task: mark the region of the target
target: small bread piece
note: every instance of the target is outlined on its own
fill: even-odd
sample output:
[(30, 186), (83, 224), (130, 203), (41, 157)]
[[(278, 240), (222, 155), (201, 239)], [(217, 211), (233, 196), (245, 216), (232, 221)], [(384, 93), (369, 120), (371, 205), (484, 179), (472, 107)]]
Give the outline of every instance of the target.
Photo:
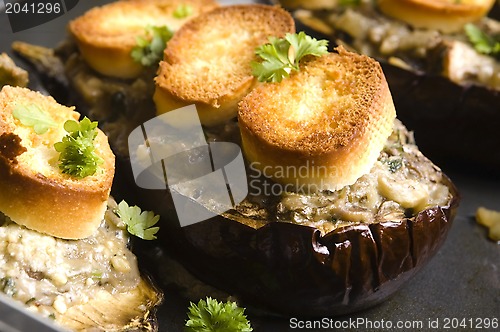
[(369, 57), (348, 52), (342, 47), (337, 47), (337, 52), (318, 57), (309, 58), (301, 64), (300, 71), (292, 73), (289, 78), (279, 83), (262, 84), (246, 96), (239, 105), (239, 122), (244, 153), (253, 168), (281, 183), (296, 189), (311, 191), (328, 189), (337, 190), (352, 184), (360, 177), (369, 171), (377, 159), (387, 139), (391, 133), (396, 113), (386, 79), (379, 64)]
[(495, 241), (500, 242), (500, 211), (492, 210), (488, 209), (484, 207), (479, 207), (476, 212), (476, 216), (475, 216), (477, 223), (478, 223), (488, 228), (488, 235), (491, 240)]
[[(95, 174), (81, 179), (62, 173), (58, 166), (59, 153), (54, 149), (54, 143), (61, 141), (67, 133), (63, 127), (65, 120), (78, 120), (80, 114), (75, 112), (73, 107), (67, 107), (59, 104), (52, 98), (25, 88), (4, 86), (0, 93), (0, 210), (15, 222), (37, 231), (61, 238), (76, 239), (88, 237), (99, 227), (105, 212), (114, 174), (114, 156), (110, 148), (106, 137), (102, 131), (98, 130), (98, 134), (94, 142), (95, 151), (103, 160)], [(36, 134), (32, 127), (23, 125), (11, 112), (19, 106), (34, 105), (48, 114), (57, 125), (43, 134)]]
[(487, 14), (494, 4), (496, 0), (394, 0), (378, 0), (378, 5), (381, 11), (387, 15), (406, 22), (417, 28), (423, 28), (436, 29), (446, 33), (456, 32), (463, 28), (466, 23), (474, 22)]
[(251, 62), (256, 59), (255, 50), (259, 45), (267, 43), (270, 36), (282, 37), (287, 33), (295, 32), (295, 25), (292, 17), (288, 12), (278, 7), (253, 4), (255, 5), (238, 5), (222, 7), (196, 17), (181, 28), (169, 42), (156, 79), (156, 88), (154, 98), (158, 115), (191, 104), (196, 104), (201, 123), (209, 126), (222, 123), (236, 116), (238, 103), (251, 89), (257, 81), (252, 75)]
[[(69, 30), (74, 37), (81, 53), (86, 62), (95, 70), (103, 75), (126, 79), (138, 76), (144, 68), (132, 59), (130, 54), (136, 43), (136, 37), (144, 35), (146, 26), (166, 26), (174, 31), (178, 29), (186, 22), (203, 11), (211, 10), (219, 5), (213, 0), (121, 0), (99, 7), (94, 8), (69, 23)], [(185, 17), (178, 18), (173, 14), (181, 6), (187, 6), (191, 9), (191, 13)]]

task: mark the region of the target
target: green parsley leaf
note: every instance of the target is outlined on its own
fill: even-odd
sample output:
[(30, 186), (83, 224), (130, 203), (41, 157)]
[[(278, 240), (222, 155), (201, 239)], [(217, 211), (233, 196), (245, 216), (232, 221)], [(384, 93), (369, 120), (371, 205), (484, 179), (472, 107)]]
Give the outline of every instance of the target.
[(209, 297), (205, 300), (200, 300), (197, 305), (191, 302), (189, 309), (188, 316), (189, 319), (186, 323), (186, 331), (197, 332), (249, 332), (253, 330), (247, 318), (244, 314), (245, 309), (237, 306), (235, 302), (229, 302), (223, 303)]
[(167, 42), (172, 38), (173, 32), (166, 26), (147, 26), (145, 35), (136, 37), (136, 45), (131, 52), (131, 57), (137, 62), (145, 66), (152, 66), (158, 64), (163, 56), (163, 52), (166, 47)]
[(497, 56), (500, 55), (500, 37), (491, 36), (482, 31), (480, 28), (473, 24), (470, 23), (465, 25), (464, 29), (467, 36), (469, 40), (476, 50), (480, 53)]
[(281, 82), (283, 78), (287, 78), (292, 70), (299, 71), (299, 61), (307, 55), (320, 56), (329, 52), (327, 51), (328, 40), (318, 40), (307, 35), (303, 32), (296, 34), (289, 33), (283, 38), (270, 37), (268, 43), (257, 48), (255, 53), (265, 61), (261, 62), (251, 62), (252, 74), (257, 77), (260, 82)]
[(158, 223), (160, 217), (156, 215), (151, 211), (141, 211), (140, 207), (134, 206), (129, 206), (125, 201), (121, 201), (118, 206), (115, 212), (127, 226), (127, 231), (131, 234), (145, 240), (152, 240), (156, 239), (155, 234), (159, 231), (159, 227), (152, 227)]
[(86, 117), (79, 122), (72, 120), (65, 121), (64, 128), (68, 133), (61, 141), (54, 144), (56, 151), (60, 152), (59, 159), (59, 167), (63, 173), (76, 177), (81, 178), (95, 174), (97, 167), (104, 161), (95, 153), (94, 140), (97, 135), (97, 122), (92, 122)]
[(190, 5), (186, 4), (179, 4), (173, 13), (173, 16), (178, 19), (180, 19), (188, 17), (188, 16), (192, 15), (193, 11), (193, 9)]
[(398, 157), (394, 157), (396, 158), (391, 158), (386, 161), (387, 164), (390, 172), (393, 173), (394, 173), (398, 170), (403, 166), (403, 162), (402, 158)]
[(16, 282), (14, 278), (8, 277), (4, 277), (0, 279), (0, 288), (4, 294), (5, 294), (10, 297), (12, 297), (17, 293), (16, 286)]
[(57, 126), (57, 124), (50, 116), (50, 115), (35, 104), (30, 104), (26, 105), (20, 104), (16, 104), (16, 106), (12, 113), (13, 116), (20, 121), (23, 125), (28, 126), (33, 128), (36, 134), (40, 135), (46, 133), (49, 129)]

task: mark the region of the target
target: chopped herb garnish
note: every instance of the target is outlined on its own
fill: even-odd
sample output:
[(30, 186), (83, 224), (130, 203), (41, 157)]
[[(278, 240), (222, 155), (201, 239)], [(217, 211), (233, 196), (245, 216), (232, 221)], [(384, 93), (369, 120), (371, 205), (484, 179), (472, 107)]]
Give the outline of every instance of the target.
[(268, 43), (261, 46), (256, 49), (256, 54), (264, 60), (263, 62), (251, 62), (252, 74), (257, 77), (260, 82), (281, 82), (283, 78), (287, 78), (292, 70), (299, 71), (299, 63), (302, 58), (307, 55), (320, 56), (329, 52), (327, 51), (328, 40), (318, 40), (307, 35), (303, 32), (296, 34), (289, 33), (283, 38), (270, 37)]
[(36, 299), (37, 298), (33, 297), (29, 299), (25, 302), (26, 305), (30, 305), (32, 303), (36, 301)]
[(487, 34), (474, 24), (465, 24), (464, 30), (469, 40), (476, 50), (480, 53), (496, 56), (500, 56), (500, 37)]
[(166, 26), (149, 26), (145, 28), (147, 33), (143, 36), (138, 36), (136, 39), (136, 44), (131, 53), (131, 57), (137, 62), (145, 66), (150, 66), (157, 65), (163, 56), (163, 52), (166, 47), (167, 42), (172, 38), (173, 32)]
[(176, 18), (180, 19), (185, 18), (193, 14), (193, 9), (190, 5), (186, 4), (179, 4), (173, 13), (173, 16)]
[(17, 292), (16, 287), (15, 280), (11, 277), (5, 277), (0, 279), (0, 287), (4, 294), (5, 294), (10, 297), (14, 296), (16, 293)]
[(392, 159), (388, 159), (387, 162), (388, 167), (390, 172), (393, 173), (394, 173), (398, 170), (403, 166), (403, 162), (402, 158), (394, 158)]
[(121, 201), (118, 205), (117, 209), (115, 209), (115, 212), (127, 226), (127, 231), (131, 234), (145, 240), (152, 240), (156, 239), (155, 234), (159, 231), (159, 227), (152, 227), (158, 223), (160, 217), (156, 215), (151, 211), (141, 211), (140, 207), (134, 206), (129, 206), (125, 201)]
[(50, 115), (35, 104), (30, 104), (26, 105), (20, 104), (16, 104), (16, 106), (12, 113), (13, 116), (20, 121), (23, 125), (28, 126), (33, 128), (36, 134), (40, 135), (46, 133), (49, 129), (57, 126), (57, 123), (52, 119)]
[(64, 174), (68, 174), (75, 177), (82, 178), (95, 174), (97, 167), (104, 161), (95, 152), (94, 140), (97, 135), (97, 122), (92, 122), (86, 117), (79, 122), (72, 120), (65, 121), (64, 128), (69, 134), (64, 137), (61, 142), (54, 143), (55, 150), (60, 152), (59, 161), (59, 167)]
[(209, 297), (205, 300), (200, 300), (197, 305), (191, 302), (189, 309), (188, 316), (189, 319), (186, 323), (186, 331), (199, 332), (234, 332), (249, 332), (253, 330), (247, 318), (244, 314), (244, 308), (238, 307), (236, 303), (229, 301), (225, 303), (219, 302), (215, 299)]

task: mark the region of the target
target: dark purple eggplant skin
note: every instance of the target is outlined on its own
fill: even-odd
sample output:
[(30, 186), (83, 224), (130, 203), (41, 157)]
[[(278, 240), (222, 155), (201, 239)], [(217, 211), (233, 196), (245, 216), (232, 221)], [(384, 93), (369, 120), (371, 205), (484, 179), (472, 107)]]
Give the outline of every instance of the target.
[[(410, 218), (373, 224), (354, 225), (340, 228), (322, 236), (318, 228), (272, 221), (258, 230), (230, 219), (220, 216), (182, 228), (178, 226), (171, 204), (171, 198), (167, 191), (142, 190), (130, 182), (131, 177), (126, 177), (128, 194), (134, 193), (137, 204), (162, 215), (160, 231), (157, 242), (199, 280), (237, 297), (242, 305), (260, 309), (272, 314), (306, 317), (318, 317), (344, 315), (371, 307), (387, 299), (424, 266), (439, 249), (445, 240), (458, 206), (459, 196), (456, 188), (446, 176), (443, 181), (450, 188), (451, 196), (447, 205), (427, 209)], [(124, 170), (127, 165), (122, 165), (119, 169)]]

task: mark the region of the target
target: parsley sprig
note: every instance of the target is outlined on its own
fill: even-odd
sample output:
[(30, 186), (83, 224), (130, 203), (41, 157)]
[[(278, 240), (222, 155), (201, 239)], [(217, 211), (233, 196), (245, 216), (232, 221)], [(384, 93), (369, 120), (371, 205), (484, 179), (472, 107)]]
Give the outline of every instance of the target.
[(59, 159), (59, 167), (63, 173), (79, 178), (83, 178), (94, 174), (97, 170), (98, 165), (104, 161), (95, 152), (94, 140), (97, 135), (97, 122), (92, 122), (86, 117), (79, 122), (73, 120), (69, 120), (64, 123), (64, 128), (68, 133), (61, 141), (54, 144), (56, 151), (60, 152)]
[(145, 35), (136, 37), (136, 45), (131, 52), (131, 57), (137, 62), (147, 67), (155, 65), (159, 63), (163, 56), (163, 52), (166, 47), (167, 42), (172, 38), (173, 32), (166, 26), (147, 26)]
[(229, 301), (225, 303), (220, 302), (208, 296), (206, 300), (200, 300), (197, 304), (191, 303), (188, 314), (189, 319), (186, 323), (186, 331), (197, 332), (227, 332), (232, 331), (245, 332), (249, 332), (253, 331), (252, 327), (244, 314), (244, 308), (237, 307), (237, 303)]
[(154, 227), (158, 222), (160, 217), (156, 215), (151, 211), (143, 211), (137, 206), (129, 206), (125, 201), (121, 201), (118, 206), (114, 211), (127, 226), (127, 231), (131, 234), (145, 240), (152, 240), (156, 239), (155, 234), (159, 231), (159, 227)]
[(329, 52), (327, 51), (328, 40), (318, 40), (305, 34), (303, 31), (296, 34), (289, 33), (283, 38), (270, 37), (268, 43), (261, 46), (256, 49), (256, 54), (261, 57), (264, 61), (251, 63), (252, 71), (253, 75), (257, 77), (260, 82), (279, 82), (288, 77), (292, 70), (299, 71), (299, 61), (307, 55), (320, 56)]
[(487, 34), (474, 24), (469, 23), (465, 25), (464, 29), (467, 36), (469, 40), (476, 50), (480, 53), (495, 56), (500, 56), (500, 36), (495, 36)]
[(49, 129), (57, 126), (57, 123), (52, 119), (50, 115), (35, 104), (16, 104), (16, 105), (11, 114), (25, 126), (33, 127), (36, 134), (41, 135), (47, 132)]

